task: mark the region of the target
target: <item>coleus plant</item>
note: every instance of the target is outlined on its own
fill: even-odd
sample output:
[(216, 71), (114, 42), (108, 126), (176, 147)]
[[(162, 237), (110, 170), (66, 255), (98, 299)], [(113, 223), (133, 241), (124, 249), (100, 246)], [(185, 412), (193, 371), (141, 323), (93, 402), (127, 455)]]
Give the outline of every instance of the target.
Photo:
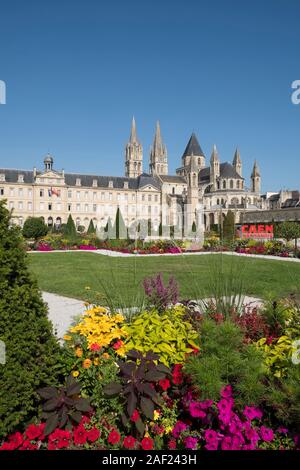
[[(131, 421), (133, 421), (138, 432), (143, 435), (145, 430), (145, 426), (141, 418), (143, 417), (152, 420), (154, 416), (155, 405), (161, 406), (162, 402), (160, 395), (155, 391), (155, 385), (158, 381), (163, 380), (172, 372), (163, 364), (158, 362), (159, 356), (150, 351), (145, 354), (135, 350), (130, 350), (127, 354), (127, 362), (119, 361), (120, 375), (120, 383), (112, 382), (104, 388), (104, 394), (111, 397), (119, 395), (124, 399), (125, 405), (125, 411), (122, 416), (122, 421), (125, 426)], [(133, 420), (132, 417), (136, 409), (138, 412), (138, 418)]]
[(43, 411), (42, 416), (46, 421), (44, 434), (48, 435), (53, 432), (55, 428), (70, 428), (74, 422), (77, 424), (81, 421), (83, 414), (91, 412), (92, 410), (88, 399), (80, 397), (81, 386), (71, 374), (66, 381), (66, 385), (58, 389), (50, 386), (38, 390), (39, 394), (44, 401), (42, 408)]

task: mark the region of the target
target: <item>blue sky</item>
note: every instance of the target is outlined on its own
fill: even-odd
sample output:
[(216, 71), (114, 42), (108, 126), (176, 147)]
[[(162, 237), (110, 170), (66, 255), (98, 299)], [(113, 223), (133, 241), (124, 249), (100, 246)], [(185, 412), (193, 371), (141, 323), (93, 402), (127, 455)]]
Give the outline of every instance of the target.
[(63, 168), (67, 171), (108, 175), (124, 175), (124, 146), (129, 136), (131, 117), (135, 115), (139, 137), (144, 147), (144, 169), (148, 170), (149, 147), (153, 139), (156, 119), (160, 119), (162, 133), (168, 149), (170, 172), (180, 165), (180, 159), (191, 133), (195, 131), (208, 161), (214, 142), (218, 148), (221, 160), (231, 162), (235, 147), (239, 146), (244, 166), (244, 175), (248, 180), (255, 158), (259, 162), (264, 190), (276, 190), (282, 188), (299, 188), (300, 155), (300, 107), (291, 103), (291, 83), (300, 78), (300, 1), (268, 0), (261, 1), (221, 0), (211, 1), (189, 0), (109, 0), (52, 0), (38, 1), (2, 0), (0, 12), (0, 79), (7, 83), (7, 105), (0, 105), (0, 166), (19, 168), (41, 167), (43, 157), (48, 151), (54, 155), (56, 168)]

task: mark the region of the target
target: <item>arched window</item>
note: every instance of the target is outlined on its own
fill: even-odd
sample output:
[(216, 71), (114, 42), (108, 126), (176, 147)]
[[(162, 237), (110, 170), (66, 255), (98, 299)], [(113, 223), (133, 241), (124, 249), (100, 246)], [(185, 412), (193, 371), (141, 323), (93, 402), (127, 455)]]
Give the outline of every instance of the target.
[(218, 198), (217, 200), (217, 205), (221, 204), (220, 203), (220, 200)]
[(240, 189), (240, 180), (237, 180), (237, 184), (236, 182), (237, 189)]
[(201, 159), (199, 157), (198, 161), (198, 165), (201, 166)]
[(217, 189), (220, 189), (220, 181), (217, 181)]
[(222, 197), (221, 201), (221, 205), (225, 204), (224, 203), (224, 199)]
[(172, 187), (172, 194), (175, 195), (175, 187)]
[(52, 217), (48, 217), (48, 224), (49, 228), (51, 226), (53, 226), (53, 218)]
[(233, 180), (230, 180), (230, 189), (234, 189), (232, 188), (234, 187)]
[(226, 180), (223, 180), (223, 189), (226, 189)]

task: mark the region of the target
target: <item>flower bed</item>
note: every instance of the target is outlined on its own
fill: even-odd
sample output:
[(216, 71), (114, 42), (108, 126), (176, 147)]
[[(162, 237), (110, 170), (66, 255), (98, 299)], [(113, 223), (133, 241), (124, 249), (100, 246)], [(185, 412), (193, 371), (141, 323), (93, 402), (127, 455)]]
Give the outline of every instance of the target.
[(37, 391), (40, 397), (41, 414), (38, 406), (32, 419), (4, 437), (0, 450), (119, 449), (184, 449), (215, 450), (298, 449), (300, 444), (299, 436), (300, 412), (300, 367), (295, 346), (300, 339), (300, 309), (293, 298), (265, 305), (262, 311), (247, 309), (242, 316), (233, 309), (231, 313), (218, 312), (212, 303), (205, 311), (194, 310), (189, 304), (178, 303), (178, 286), (173, 278), (165, 286), (160, 275), (144, 281), (145, 291), (149, 298), (149, 306), (129, 319), (117, 312), (112, 312), (100, 306), (88, 305), (81, 316), (65, 335), (61, 358), (64, 374), (59, 387), (46, 387)]

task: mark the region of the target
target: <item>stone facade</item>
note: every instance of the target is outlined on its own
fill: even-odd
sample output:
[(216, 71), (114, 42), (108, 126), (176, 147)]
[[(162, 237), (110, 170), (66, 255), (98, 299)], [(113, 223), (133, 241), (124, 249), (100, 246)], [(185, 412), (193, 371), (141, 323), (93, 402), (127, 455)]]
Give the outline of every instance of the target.
[(55, 169), (53, 157), (49, 154), (45, 157), (43, 170), (0, 169), (0, 198), (7, 199), (8, 208), (13, 210), (13, 222), (23, 225), (26, 218), (32, 216), (44, 218), (45, 223), (49, 225), (66, 223), (70, 213), (77, 225), (87, 228), (91, 218), (98, 227), (105, 226), (109, 218), (114, 221), (117, 208), (120, 207), (125, 222), (127, 226), (139, 220), (151, 220), (153, 228), (157, 229), (159, 224), (179, 226), (183, 221), (189, 228), (195, 222), (202, 231), (217, 223), (230, 210), (234, 211), (237, 223), (245, 211), (261, 210), (263, 200), (260, 194), (261, 175), (255, 162), (251, 176), (251, 189), (246, 188), (242, 172), (242, 162), (238, 149), (235, 154), (232, 163), (221, 163), (216, 146), (213, 147), (209, 166), (206, 166), (206, 158), (194, 133), (192, 135), (182, 156), (182, 166), (176, 170), (176, 175), (168, 175), (167, 149), (163, 142), (159, 123), (157, 123), (154, 141), (150, 152), (149, 173), (143, 173), (143, 150), (137, 136), (135, 120), (133, 118), (129, 141), (125, 148), (125, 177), (114, 177), (67, 173)]

